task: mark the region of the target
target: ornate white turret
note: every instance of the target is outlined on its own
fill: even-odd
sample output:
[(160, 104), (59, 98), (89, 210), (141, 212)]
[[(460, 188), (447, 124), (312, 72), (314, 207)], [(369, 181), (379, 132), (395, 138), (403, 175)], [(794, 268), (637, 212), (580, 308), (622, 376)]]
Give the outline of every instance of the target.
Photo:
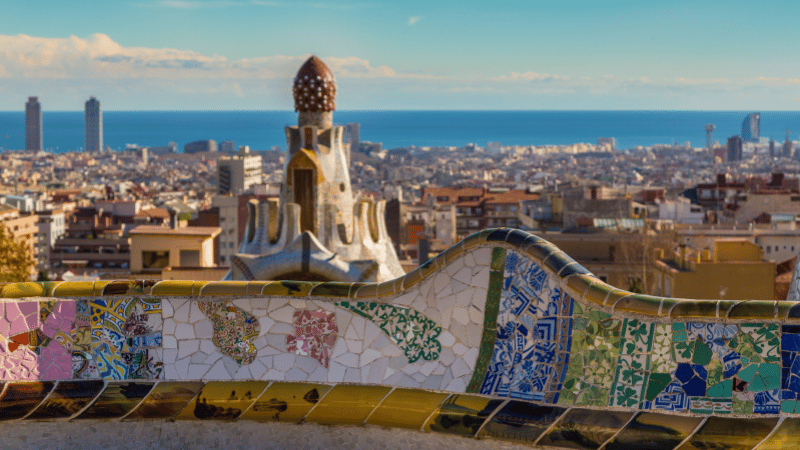
[(265, 279), (292, 279), (346, 281), (384, 281), (404, 275), (393, 246), (386, 231), (384, 218), (385, 202), (353, 197), (349, 175), (349, 159), (343, 143), (344, 127), (331, 125), (336, 93), (335, 81), (329, 69), (319, 58), (312, 55), (301, 68), (295, 78), (293, 90), (299, 125), (285, 128), (287, 140), (287, 158), (280, 201), (252, 202), (248, 204), (248, 221), (245, 235), (238, 254), (232, 258), (231, 278), (240, 280)]

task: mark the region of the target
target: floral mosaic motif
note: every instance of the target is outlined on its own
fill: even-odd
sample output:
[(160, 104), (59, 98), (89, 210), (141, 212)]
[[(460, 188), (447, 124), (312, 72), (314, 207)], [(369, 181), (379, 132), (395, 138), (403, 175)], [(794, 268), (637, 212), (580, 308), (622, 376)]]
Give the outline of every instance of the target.
[(650, 373), (650, 356), (653, 339), (653, 324), (644, 322), (634, 319), (625, 319), (622, 328), (619, 351), (620, 355), (617, 361), (616, 366), (614, 381), (609, 398), (609, 406), (633, 407), (638, 405), (644, 394), (643, 390), (647, 384)]
[(55, 380), (70, 379), (72, 375), (70, 356), (73, 341), (72, 336), (75, 313), (75, 301), (66, 300), (60, 301), (53, 300), (38, 302), (8, 302), (4, 304), (4, 313), (0, 321), (0, 380), (33, 380), (44, 379)]
[(323, 367), (328, 368), (329, 364), (331, 351), (335, 343), (338, 330), (334, 313), (319, 309), (313, 311), (305, 310), (293, 312), (293, 323), (295, 334), (286, 336), (287, 351), (301, 355), (310, 356), (319, 361)]
[(212, 342), (223, 354), (229, 356), (239, 364), (244, 365), (252, 363), (255, 359), (257, 351), (254, 341), (258, 338), (260, 331), (260, 325), (257, 319), (250, 313), (239, 308), (228, 302), (197, 302), (199, 309), (211, 320), (213, 328)]
[[(72, 363), (76, 378), (93, 378), (97, 376), (106, 379), (158, 379), (164, 368), (157, 351), (162, 345), (162, 331), (161, 302), (157, 299), (149, 299), (127, 298), (128, 299), (97, 299), (89, 301), (88, 306), (80, 305), (76, 321), (77, 325), (75, 335), (82, 344), (72, 352)], [(85, 336), (87, 331), (90, 333), (89, 345)]]
[(609, 392), (613, 383), (619, 350), (619, 346), (622, 321), (611, 317), (610, 315), (576, 303), (574, 307), (572, 341), (569, 366), (562, 390), (559, 397), (559, 403), (579, 405), (607, 406)]
[(343, 308), (348, 309), (370, 320), (388, 335), (390, 339), (402, 349), (410, 364), (421, 359), (428, 361), (438, 360), (442, 347), (438, 338), (442, 331), (441, 327), (422, 313), (413, 309), (374, 302), (354, 302), (344, 301), (336, 304)]
[(506, 255), (504, 279), (497, 319), (497, 334), (490, 364), (479, 393), (526, 400), (532, 400), (556, 403), (568, 368), (571, 344), (572, 314), (573, 301), (547, 273), (536, 263), (514, 251), (508, 250)]

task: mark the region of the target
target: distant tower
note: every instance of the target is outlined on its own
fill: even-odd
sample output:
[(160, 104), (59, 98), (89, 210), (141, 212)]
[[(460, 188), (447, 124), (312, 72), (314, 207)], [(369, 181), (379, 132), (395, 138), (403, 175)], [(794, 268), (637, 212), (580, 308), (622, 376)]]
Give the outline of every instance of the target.
[(741, 137), (744, 142), (759, 142), (760, 122), (760, 113), (754, 112), (747, 115), (744, 119), (742, 123), (742, 132)]
[(716, 128), (714, 124), (708, 124), (705, 126), (706, 138), (706, 147), (707, 149), (711, 149), (713, 145), (714, 141), (714, 134), (715, 128)]
[(42, 127), (42, 121), (41, 106), (38, 100), (38, 97), (29, 97), (26, 106), (26, 117), (25, 121), (26, 135), (26, 150), (37, 152), (43, 150)]
[(786, 131), (785, 140), (783, 146), (783, 157), (788, 158), (792, 158), (793, 152), (793, 146), (792, 142), (789, 138), (788, 130)]
[(776, 143), (774, 139), (772, 138), (770, 138), (769, 145), (769, 152), (770, 158), (774, 158), (775, 156), (775, 145)]
[(346, 133), (348, 138), (349, 146), (349, 154), (355, 152), (359, 152), (360, 146), (360, 125), (357, 123), (348, 123), (346, 126)]
[(728, 139), (727, 146), (727, 158), (728, 162), (736, 162), (741, 161), (742, 157), (742, 152), (743, 140), (737, 135), (732, 137)]
[(101, 104), (93, 95), (89, 100), (85, 102), (85, 152), (99, 152), (103, 150), (103, 125)]

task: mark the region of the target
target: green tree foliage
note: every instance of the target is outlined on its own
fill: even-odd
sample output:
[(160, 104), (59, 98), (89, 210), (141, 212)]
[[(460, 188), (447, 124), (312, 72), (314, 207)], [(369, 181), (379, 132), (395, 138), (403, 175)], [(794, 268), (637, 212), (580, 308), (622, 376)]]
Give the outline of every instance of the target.
[(0, 282), (20, 282), (29, 281), (35, 264), (35, 261), (31, 250), (25, 242), (21, 239), (15, 239), (12, 233), (4, 226), (0, 225)]

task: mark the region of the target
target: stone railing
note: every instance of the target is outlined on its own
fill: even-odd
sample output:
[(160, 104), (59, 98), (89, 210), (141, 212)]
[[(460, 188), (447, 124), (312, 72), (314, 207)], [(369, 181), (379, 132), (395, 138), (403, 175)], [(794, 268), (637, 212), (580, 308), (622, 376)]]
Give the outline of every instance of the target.
[(638, 295), (606, 285), (550, 243), (519, 230), (499, 229), (476, 233), (405, 276), (386, 283), (229, 282), (179, 281), (24, 283), (3, 285), (0, 315), (0, 421), (19, 423), (60, 419), (86, 425), (87, 420), (224, 420), (383, 426), (481, 438), (548, 447), (623, 449), (790, 448), (800, 431), (800, 304), (780, 301), (686, 300)]

